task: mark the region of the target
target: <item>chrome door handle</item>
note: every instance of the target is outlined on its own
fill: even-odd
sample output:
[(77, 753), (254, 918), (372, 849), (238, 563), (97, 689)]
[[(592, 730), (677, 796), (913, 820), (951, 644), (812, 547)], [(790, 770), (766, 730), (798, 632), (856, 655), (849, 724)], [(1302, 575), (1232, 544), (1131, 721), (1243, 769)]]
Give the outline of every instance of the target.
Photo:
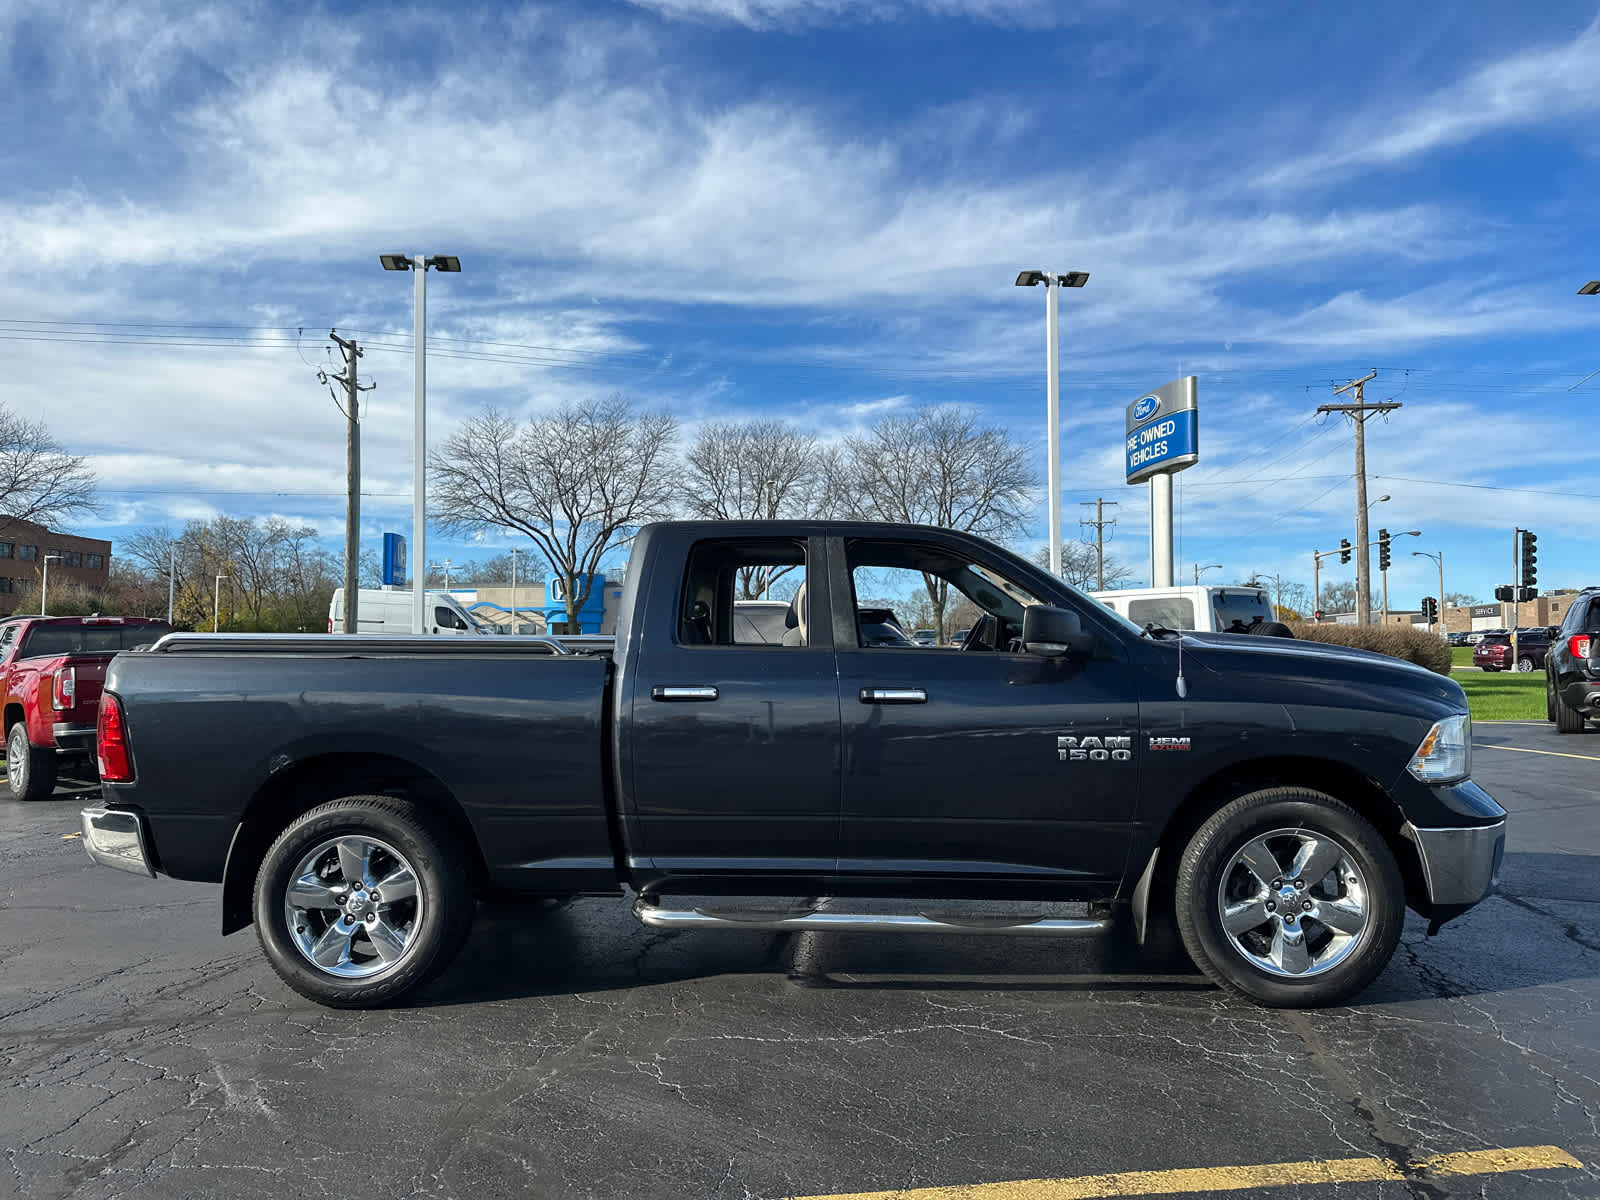
[(865, 704), (916, 704), (927, 703), (927, 694), (924, 688), (861, 688), (859, 694), (860, 701)]
[(657, 685), (652, 688), (651, 699), (659, 701), (715, 701), (720, 694), (716, 686), (667, 686)]

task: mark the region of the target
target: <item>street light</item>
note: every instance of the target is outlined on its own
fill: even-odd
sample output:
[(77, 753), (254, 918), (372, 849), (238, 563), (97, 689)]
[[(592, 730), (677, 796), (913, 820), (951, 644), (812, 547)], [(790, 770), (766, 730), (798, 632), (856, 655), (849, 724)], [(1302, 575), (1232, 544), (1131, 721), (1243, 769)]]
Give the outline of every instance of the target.
[(1591, 280), (1581, 287), (1578, 292), (1579, 295), (1595, 295), (1600, 294), (1600, 280)]
[(522, 552), (519, 547), (513, 546), (509, 551), (511, 562), (511, 635), (518, 635), (520, 631), (518, 615), (517, 566), (518, 557)]
[(1060, 287), (1082, 288), (1089, 278), (1088, 272), (1070, 271), (1059, 274), (1037, 270), (1024, 270), (1016, 277), (1015, 286), (1030, 287), (1045, 283), (1047, 290), (1047, 454), (1049, 553), (1049, 569), (1054, 576), (1061, 577), (1061, 549), (1059, 455), (1059, 394), (1058, 291)]
[(1197, 587), (1199, 585), (1201, 573), (1205, 570), (1214, 569), (1221, 569), (1224, 564), (1211, 564), (1201, 565), (1197, 563), (1194, 566), (1194, 582)]
[(1384, 494), (1367, 506), (1369, 514), (1370, 514), (1372, 508), (1376, 506), (1377, 504), (1389, 501), (1391, 498), (1389, 494)]
[(220, 625), (220, 585), (223, 579), (231, 580), (231, 576), (226, 574), (218, 574), (216, 578), (215, 591), (213, 632), (219, 631)]
[(1445, 598), (1442, 563), (1443, 555), (1442, 550), (1437, 553), (1414, 551), (1411, 556), (1418, 556), (1427, 557), (1434, 560), (1438, 569), (1438, 618), (1442, 633), (1448, 634), (1444, 627), (1444, 596)]
[(47, 615), (48, 568), (51, 562), (63, 562), (63, 556), (46, 554), (43, 559), (44, 564), (41, 588), (41, 616)]
[[(425, 477), (426, 471), (425, 378), (426, 270), (431, 267), (442, 272), (460, 272), (460, 259), (452, 255), (410, 256), (399, 254), (380, 254), (380, 263), (386, 271), (412, 270), (414, 274), (414, 356), (413, 521), (411, 560), (421, 568), (425, 561)], [(413, 634), (421, 634), (426, 630), (425, 579), (413, 579)]]
[(167, 623), (171, 626), (173, 615), (175, 583), (175, 566), (177, 542), (173, 541), (169, 543), (169, 589)]

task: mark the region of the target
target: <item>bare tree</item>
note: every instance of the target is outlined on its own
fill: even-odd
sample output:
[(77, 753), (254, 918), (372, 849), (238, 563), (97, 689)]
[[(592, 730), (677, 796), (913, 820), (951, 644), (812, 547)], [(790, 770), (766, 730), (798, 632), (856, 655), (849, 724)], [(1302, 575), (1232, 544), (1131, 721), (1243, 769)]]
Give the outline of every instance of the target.
[[(714, 422), (704, 426), (686, 455), (681, 494), (682, 505), (690, 515), (716, 520), (800, 518), (818, 515), (825, 476), (815, 438), (776, 420), (741, 422)], [(742, 599), (754, 599), (764, 594), (774, 580), (794, 569), (787, 566), (754, 566), (739, 570), (739, 585)]]
[[(1002, 539), (1023, 529), (1036, 482), (1028, 463), (1028, 450), (1014, 441), (1003, 427), (981, 425), (974, 410), (955, 406), (929, 406), (910, 414), (885, 417), (868, 435), (847, 438), (827, 459), (826, 493), (833, 507), (858, 518), (925, 524)], [(924, 578), (940, 642), (944, 641), (948, 582), (925, 573)]]
[[(1081, 540), (1062, 541), (1061, 558), (1061, 578), (1073, 586), (1086, 590), (1100, 590), (1097, 586), (1102, 576), (1095, 545)], [(1134, 576), (1133, 567), (1107, 552), (1104, 556), (1103, 576), (1107, 589), (1119, 588), (1126, 585)], [(1034, 562), (1042, 568), (1049, 570), (1048, 546), (1043, 546), (1034, 556)]]
[(571, 404), (518, 428), (510, 418), (492, 409), (468, 422), (430, 457), (435, 520), (452, 533), (500, 527), (522, 532), (536, 544), (564, 586), (568, 630), (575, 630), (605, 554), (628, 540), (639, 525), (670, 515), (677, 490), (673, 459), (677, 428), (670, 414), (642, 412), (622, 398)]
[(71, 517), (96, 510), (95, 478), (84, 457), (68, 454), (41, 422), (31, 422), (6, 408), (0, 406), (0, 516), (51, 526)]

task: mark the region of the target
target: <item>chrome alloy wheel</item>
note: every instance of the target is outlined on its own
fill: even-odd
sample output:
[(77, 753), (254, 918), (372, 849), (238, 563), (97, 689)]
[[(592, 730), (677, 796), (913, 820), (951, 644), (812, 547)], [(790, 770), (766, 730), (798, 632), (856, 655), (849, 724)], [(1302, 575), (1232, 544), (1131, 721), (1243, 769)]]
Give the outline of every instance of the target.
[(1322, 832), (1301, 828), (1282, 828), (1257, 836), (1236, 852), (1221, 877), (1217, 900), (1222, 928), (1235, 949), (1256, 968), (1279, 977), (1308, 978), (1329, 971), (1352, 954), (1365, 938), (1372, 920), (1366, 879), (1347, 848)]
[(289, 878), (284, 897), (284, 913), (291, 939), (302, 956), (321, 972), (344, 979), (365, 979), (395, 968), (410, 951), (424, 916), (424, 903), (412, 865), (390, 844), (362, 834), (348, 834), (322, 841), (303, 856)]

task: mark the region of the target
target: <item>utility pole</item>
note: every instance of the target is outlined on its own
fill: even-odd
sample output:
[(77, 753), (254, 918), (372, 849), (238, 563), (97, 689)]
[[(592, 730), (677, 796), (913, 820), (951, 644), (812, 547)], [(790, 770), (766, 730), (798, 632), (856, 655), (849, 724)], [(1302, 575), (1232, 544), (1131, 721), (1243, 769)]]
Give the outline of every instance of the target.
[(1370, 623), (1371, 611), (1369, 550), (1368, 545), (1368, 517), (1366, 501), (1366, 473), (1364, 435), (1364, 422), (1371, 413), (1388, 413), (1403, 406), (1393, 400), (1369, 404), (1364, 401), (1364, 385), (1376, 378), (1376, 369), (1358, 380), (1353, 380), (1334, 390), (1334, 396), (1353, 391), (1354, 403), (1321, 405), (1317, 413), (1342, 413), (1352, 418), (1355, 426), (1355, 471), (1357, 491), (1357, 516), (1356, 543), (1359, 548), (1357, 563), (1357, 623), (1363, 625)]
[[(1115, 518), (1107, 520), (1103, 516), (1103, 508), (1108, 504), (1101, 497), (1092, 502), (1081, 502), (1082, 506), (1094, 505), (1096, 513), (1095, 520), (1080, 519), (1080, 527), (1091, 525), (1095, 527), (1095, 539), (1097, 558), (1097, 591), (1105, 590), (1104, 569), (1104, 526), (1116, 524)], [(1115, 507), (1118, 502), (1109, 502), (1110, 506)]]
[(358, 633), (360, 502), (360, 455), (359, 392), (373, 389), (374, 383), (362, 388), (358, 382), (357, 362), (365, 354), (355, 341), (340, 338), (334, 330), (330, 330), (330, 337), (340, 348), (345, 360), (344, 375), (329, 378), (324, 372), (320, 377), (331, 386), (335, 383), (344, 386), (346, 397), (341, 409), (347, 419), (347, 495), (345, 553), (343, 633), (350, 634)]

